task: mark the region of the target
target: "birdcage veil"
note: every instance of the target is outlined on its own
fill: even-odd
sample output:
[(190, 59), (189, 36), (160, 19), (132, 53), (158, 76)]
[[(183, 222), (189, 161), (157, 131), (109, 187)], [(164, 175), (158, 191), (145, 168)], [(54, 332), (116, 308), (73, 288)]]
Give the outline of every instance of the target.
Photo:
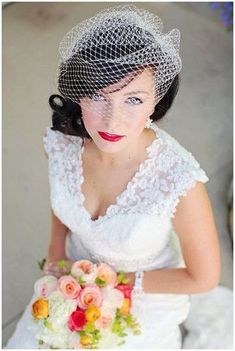
[(140, 9), (133, 5), (120, 5), (103, 10), (96, 15), (80, 23), (74, 27), (64, 36), (59, 45), (59, 60), (56, 72), (56, 81), (58, 89), (63, 96), (79, 104), (83, 101), (83, 107), (94, 108), (94, 103), (99, 103), (98, 114), (108, 113), (108, 97), (100, 95), (105, 87), (109, 87), (109, 93), (116, 92), (126, 86), (142, 72), (150, 72), (152, 79), (152, 93), (154, 104), (158, 103), (166, 93), (175, 77), (180, 71), (182, 67), (182, 62), (179, 55), (180, 41), (180, 31), (175, 28), (166, 33), (162, 33), (163, 27), (162, 20), (156, 15), (144, 9)]

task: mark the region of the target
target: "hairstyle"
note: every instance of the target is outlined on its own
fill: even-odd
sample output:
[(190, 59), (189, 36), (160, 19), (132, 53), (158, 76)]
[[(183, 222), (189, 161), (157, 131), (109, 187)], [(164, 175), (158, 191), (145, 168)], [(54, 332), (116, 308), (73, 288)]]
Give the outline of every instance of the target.
[[(108, 53), (107, 50), (107, 45), (101, 41), (99, 46), (96, 45), (96, 40), (90, 41), (87, 39), (85, 44), (68, 59), (60, 64), (59, 68), (58, 83), (58, 89), (61, 95), (54, 94), (49, 97), (49, 104), (53, 111), (52, 120), (53, 130), (58, 130), (65, 134), (78, 136), (91, 139), (91, 137), (86, 130), (82, 118), (82, 112), (79, 103), (80, 98), (90, 95), (99, 89), (109, 86), (119, 81), (128, 75), (131, 78), (127, 80), (127, 84), (137, 75), (147, 67), (152, 68), (157, 75), (158, 64), (151, 63), (144, 64), (126, 63), (115, 59), (122, 57), (123, 53), (134, 53), (145, 49), (146, 43), (140, 35), (136, 38), (130, 38), (130, 42), (124, 44), (120, 43), (117, 52), (117, 47), (108, 46)], [(177, 94), (179, 87), (179, 73), (174, 78), (169, 88), (166, 93), (156, 105), (153, 113), (150, 117), (153, 121), (157, 121), (163, 118), (163, 117), (170, 108)], [(163, 53), (159, 44), (150, 54), (160, 58)], [(149, 38), (149, 42), (154, 39), (150, 33), (138, 28), (141, 33)], [(103, 38), (105, 33), (97, 31), (95, 35), (98, 40)], [(124, 25), (122, 35), (127, 30)], [(105, 36), (113, 34), (106, 31)], [(77, 102), (73, 100), (75, 95), (77, 98)], [(92, 64), (87, 67), (87, 62)], [(59, 99), (58, 104), (54, 99)]]

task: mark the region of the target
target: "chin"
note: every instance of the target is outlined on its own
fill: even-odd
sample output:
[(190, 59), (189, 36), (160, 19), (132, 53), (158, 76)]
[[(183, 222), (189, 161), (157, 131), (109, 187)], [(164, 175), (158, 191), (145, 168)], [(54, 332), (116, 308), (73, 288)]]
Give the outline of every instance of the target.
[(116, 142), (109, 142), (104, 140), (102, 141), (95, 141), (93, 138), (93, 140), (98, 148), (103, 152), (108, 153), (117, 153), (121, 151), (125, 146), (122, 141), (123, 140)]

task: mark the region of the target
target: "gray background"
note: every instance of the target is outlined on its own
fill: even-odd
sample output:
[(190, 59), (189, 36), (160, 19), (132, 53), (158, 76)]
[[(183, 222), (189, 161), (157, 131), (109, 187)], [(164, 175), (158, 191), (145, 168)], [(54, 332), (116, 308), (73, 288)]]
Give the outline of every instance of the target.
[[(47, 255), (50, 231), (50, 211), (49, 188), (47, 169), (47, 160), (44, 153), (42, 139), (47, 125), (51, 125), (51, 112), (47, 101), (50, 94), (57, 92), (54, 79), (57, 62), (57, 49), (62, 36), (80, 21), (94, 15), (100, 10), (120, 3), (57, 2), (42, 3), (13, 3), (3, 8), (3, 198), (3, 345), (12, 333), (25, 306), (29, 301), (33, 292), (33, 284), (40, 275), (37, 262)], [(181, 30), (181, 56), (183, 64), (181, 75), (181, 86), (173, 107), (158, 125), (167, 131), (194, 155), (211, 180), (206, 185), (212, 204), (221, 246), (222, 260), (221, 285), (232, 288), (232, 247), (227, 228), (227, 208), (226, 203), (228, 187), (232, 176), (232, 140), (233, 136), (232, 113), (232, 35), (226, 32), (220, 20), (209, 8), (208, 3), (138, 2), (136, 6), (149, 10), (162, 18), (165, 32), (175, 27)]]

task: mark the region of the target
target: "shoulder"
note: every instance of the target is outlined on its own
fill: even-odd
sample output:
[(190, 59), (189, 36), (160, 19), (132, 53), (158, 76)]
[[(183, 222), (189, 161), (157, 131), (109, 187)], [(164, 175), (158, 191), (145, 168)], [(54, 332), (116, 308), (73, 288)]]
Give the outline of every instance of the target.
[(80, 148), (82, 145), (82, 138), (78, 136), (68, 135), (65, 134), (60, 131), (52, 129), (52, 126), (47, 126), (45, 132), (43, 136), (43, 143), (47, 156), (51, 154), (52, 153), (65, 151), (68, 146), (71, 145), (78, 145)]
[(205, 196), (205, 186), (202, 184), (207, 182), (209, 178), (204, 170), (200, 165), (200, 164), (190, 151), (189, 151), (172, 136), (162, 129), (157, 130), (162, 140), (162, 145), (163, 145), (159, 161), (161, 173), (160, 178), (160, 186), (162, 183), (162, 190), (166, 196), (166, 201), (170, 218), (175, 217), (176, 207), (182, 198), (182, 196), (186, 197), (190, 190), (193, 189), (194, 198), (197, 196), (202, 197), (203, 192)]

